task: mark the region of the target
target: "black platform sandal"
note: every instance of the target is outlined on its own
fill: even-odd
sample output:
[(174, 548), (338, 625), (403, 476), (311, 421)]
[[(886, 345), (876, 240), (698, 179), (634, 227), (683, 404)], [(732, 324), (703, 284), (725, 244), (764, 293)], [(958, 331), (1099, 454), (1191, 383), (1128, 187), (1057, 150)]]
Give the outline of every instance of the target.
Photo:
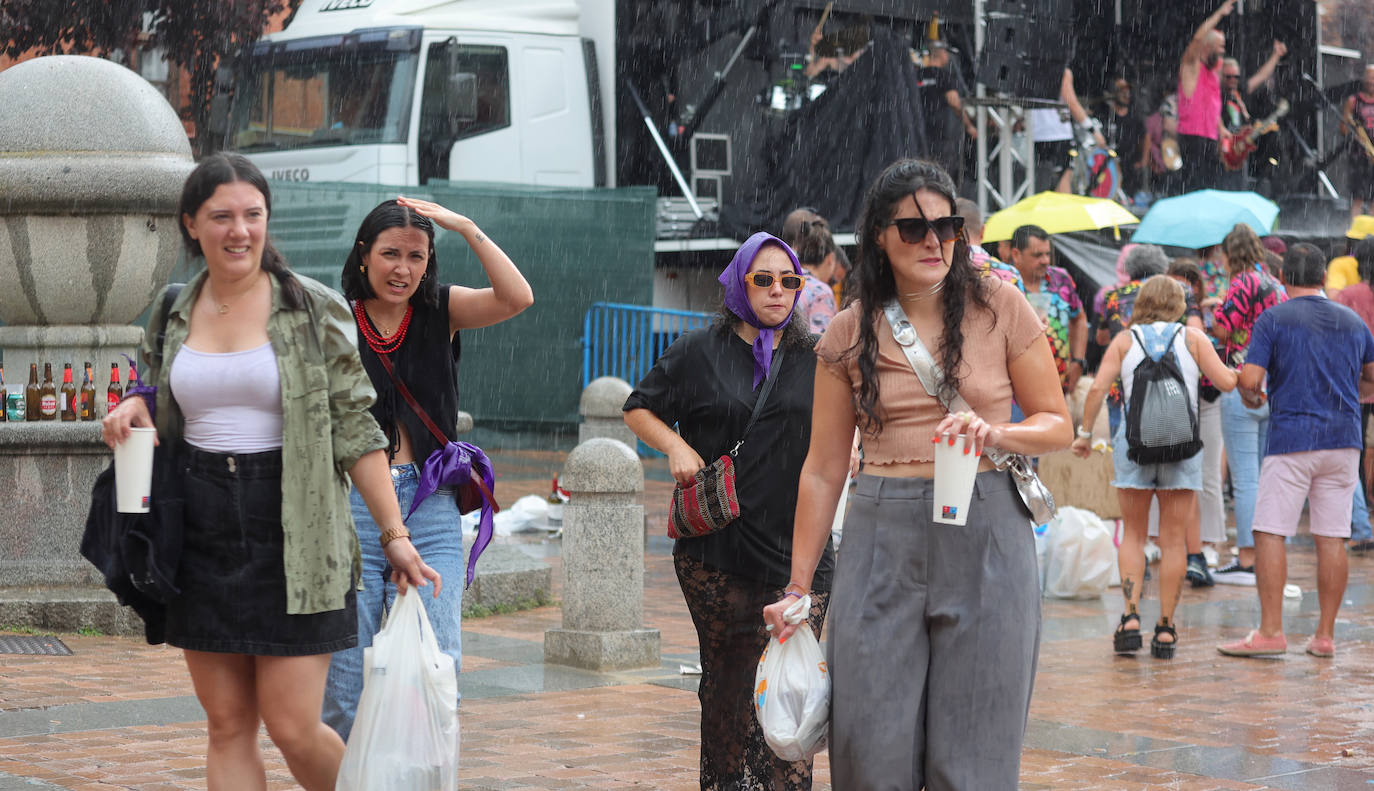
[[(1165, 619), (1161, 619), (1160, 623), (1155, 626), (1154, 633), (1151, 644), (1151, 655), (1158, 659), (1170, 659), (1174, 658), (1178, 638), (1175, 627)], [(1167, 634), (1173, 639), (1169, 642), (1161, 642), (1159, 638), (1161, 634)]]
[[(1142, 638), (1138, 627), (1140, 620), (1138, 613), (1126, 613), (1121, 616), (1121, 620), (1118, 628), (1113, 634), (1114, 652), (1118, 654), (1129, 654), (1138, 651), (1142, 646)], [(1137, 623), (1137, 628), (1127, 629), (1126, 624), (1133, 620)]]

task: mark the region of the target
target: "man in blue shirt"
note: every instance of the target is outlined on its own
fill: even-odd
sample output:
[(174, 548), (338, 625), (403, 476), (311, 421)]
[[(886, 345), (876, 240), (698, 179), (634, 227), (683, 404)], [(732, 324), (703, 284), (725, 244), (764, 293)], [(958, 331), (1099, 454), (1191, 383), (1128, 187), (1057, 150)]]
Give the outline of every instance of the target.
[(1348, 572), (1345, 542), (1350, 536), (1352, 501), (1357, 484), (1361, 436), (1360, 388), (1374, 388), (1374, 337), (1357, 313), (1326, 298), (1322, 290), (1325, 258), (1313, 245), (1299, 244), (1289, 250), (1282, 265), (1290, 299), (1263, 312), (1255, 325), (1238, 385), (1249, 406), (1263, 400), (1266, 375), (1271, 414), (1267, 448), (1261, 466), (1254, 522), (1256, 583), (1261, 606), (1261, 625), (1240, 641), (1217, 646), (1220, 653), (1236, 656), (1276, 655), (1287, 652), (1281, 611), (1286, 574), (1285, 538), (1295, 534), (1305, 499), (1309, 504), (1310, 525), (1317, 551), (1320, 619), (1306, 650), (1311, 655), (1330, 658), (1334, 651), (1334, 624), (1346, 586)]

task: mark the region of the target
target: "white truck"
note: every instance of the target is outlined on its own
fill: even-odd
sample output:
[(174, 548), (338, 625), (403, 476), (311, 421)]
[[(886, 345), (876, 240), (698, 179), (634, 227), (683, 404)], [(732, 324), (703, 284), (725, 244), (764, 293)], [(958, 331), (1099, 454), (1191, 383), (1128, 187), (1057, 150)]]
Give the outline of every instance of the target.
[(270, 178), (304, 181), (348, 181), (402, 185), (425, 184), (430, 178), (574, 187), (614, 186), (614, 174), (608, 152), (614, 151), (613, 69), (614, 0), (304, 0), (284, 31), (264, 36), (239, 63), (228, 146), (251, 157)]

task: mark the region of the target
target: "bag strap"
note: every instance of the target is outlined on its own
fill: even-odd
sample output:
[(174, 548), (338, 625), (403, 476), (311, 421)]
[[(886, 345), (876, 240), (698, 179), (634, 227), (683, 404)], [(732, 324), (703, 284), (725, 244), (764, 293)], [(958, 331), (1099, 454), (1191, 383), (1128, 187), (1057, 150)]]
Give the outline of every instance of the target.
[(943, 373), (911, 324), (900, 304), (894, 299), (885, 305), (883, 311), (892, 329), (894, 338), (904, 353), (926, 392), (938, 400), (949, 412), (962, 411), (970, 411), (967, 402), (956, 392), (954, 398), (946, 400), (941, 394), (943, 379)]
[[(396, 374), (387, 353), (375, 352), (377, 356), (388, 373), (400, 394), (439, 443), (441, 448), (451, 442), (420, 405), (404, 383)], [(491, 504), (496, 502), (494, 495), (478, 475), (475, 473), (469, 478)]]
[(186, 283), (171, 283), (165, 289), (159, 312), (160, 318), (159, 329), (154, 353), (157, 359), (158, 366), (160, 369), (162, 360), (168, 321), (172, 307)]
[(742, 445), (745, 438), (760, 416), (765, 403), (778, 376), (785, 349), (781, 344), (773, 355), (769, 373), (764, 382), (763, 386), (755, 403), (749, 419), (738, 440), (729, 452), (731, 456), (735, 456)]

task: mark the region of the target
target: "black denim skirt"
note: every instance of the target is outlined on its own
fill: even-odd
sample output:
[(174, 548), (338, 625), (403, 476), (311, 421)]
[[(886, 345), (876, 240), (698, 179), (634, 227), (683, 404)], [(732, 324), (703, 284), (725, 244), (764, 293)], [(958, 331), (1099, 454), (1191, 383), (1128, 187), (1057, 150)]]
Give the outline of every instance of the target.
[(330, 653), (357, 645), (356, 596), (350, 586), (343, 609), (304, 615), (288, 615), (283, 556), (281, 457), (280, 450), (249, 454), (226, 454), (200, 450), (184, 443), (186, 512), (184, 546), (177, 581), (182, 593), (167, 606), (166, 642), (176, 647), (200, 651), (275, 656), (291, 656)]

